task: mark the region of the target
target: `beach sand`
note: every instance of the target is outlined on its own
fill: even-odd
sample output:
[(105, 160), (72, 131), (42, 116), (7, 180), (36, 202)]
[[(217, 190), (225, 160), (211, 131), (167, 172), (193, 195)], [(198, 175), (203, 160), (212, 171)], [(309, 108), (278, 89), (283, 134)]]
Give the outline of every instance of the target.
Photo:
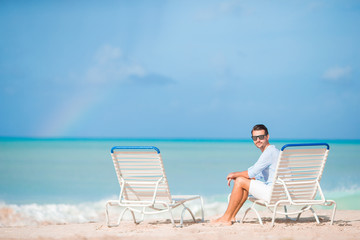
[(317, 210), (321, 223), (317, 224), (310, 213), (305, 213), (297, 223), (279, 216), (273, 228), (270, 227), (270, 218), (271, 214), (268, 212), (263, 212), (264, 226), (259, 225), (254, 214), (250, 214), (245, 223), (236, 223), (231, 226), (212, 225), (209, 220), (213, 218), (206, 218), (205, 223), (198, 223), (186, 222), (183, 228), (174, 228), (168, 219), (158, 220), (147, 220), (137, 225), (130, 221), (123, 221), (119, 227), (108, 228), (104, 222), (76, 224), (64, 224), (60, 225), (48, 224), (43, 224), (36, 226), (10, 227), (0, 227), (0, 239), (89, 239), (145, 239), (149, 240), (156, 239), (204, 239), (208, 240), (223, 239), (277, 239), (281, 240), (300, 239), (360, 239), (360, 211), (356, 210), (341, 210), (337, 211), (333, 225), (329, 225), (331, 210)]

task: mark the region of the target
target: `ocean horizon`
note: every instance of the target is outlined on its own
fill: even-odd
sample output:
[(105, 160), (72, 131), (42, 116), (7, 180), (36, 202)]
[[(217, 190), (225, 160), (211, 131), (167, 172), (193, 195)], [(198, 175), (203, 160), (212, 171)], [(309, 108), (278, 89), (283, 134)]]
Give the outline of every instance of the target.
[[(96, 141), (98, 140), (103, 141), (118, 140), (125, 141), (123, 140), (134, 141), (230, 141), (228, 142), (237, 141), (252, 141), (249, 135), (249, 138), (226, 138), (216, 137), (212, 138), (206, 137), (95, 137), (73, 137), (69, 136), (53, 137), (49, 137), (43, 136), (45, 137), (35, 136), (0, 136), (0, 141), (34, 140), (35, 141), (47, 140), (52, 141), (57, 140), (82, 141)], [(360, 138), (353, 138), (355, 139), (347, 138), (287, 138), (272, 138), (271, 136), (270, 141), (274, 141), (279, 142), (288, 141), (292, 142), (297, 141), (319, 141), (342, 142), (360, 142)]]
[[(206, 215), (211, 216), (220, 214), (226, 209), (227, 197), (231, 190), (227, 185), (226, 178), (227, 174), (234, 171), (244, 171), (255, 162), (261, 153), (254, 145), (251, 139), (229, 139), (151, 138), (39, 138), (17, 137), (0, 137), (0, 210), (0, 214), (7, 212), (24, 216), (17, 221), (0, 222), (0, 226), (30, 224), (43, 221), (56, 222), (77, 222), (96, 221), (103, 218), (105, 200), (116, 199), (120, 191), (109, 150), (114, 146), (155, 146), (160, 149), (172, 194), (201, 194), (204, 198)], [(360, 192), (360, 178), (358, 172), (360, 168), (360, 139), (342, 139), (338, 140), (330, 139), (270, 139), (270, 143), (280, 149), (283, 145), (291, 143), (303, 143), (326, 142), (331, 146), (321, 183), (326, 198), (335, 200), (339, 209), (359, 210)]]

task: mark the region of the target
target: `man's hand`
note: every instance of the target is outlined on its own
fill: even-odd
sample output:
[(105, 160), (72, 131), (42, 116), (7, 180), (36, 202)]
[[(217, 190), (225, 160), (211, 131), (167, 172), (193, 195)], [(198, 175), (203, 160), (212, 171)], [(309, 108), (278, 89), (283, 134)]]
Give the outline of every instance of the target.
[(228, 173), (227, 180), (228, 182), (228, 186), (230, 186), (231, 181), (239, 177), (242, 177), (250, 179), (249, 178), (247, 169), (246, 171), (240, 172), (233, 172), (229, 174)]
[(232, 179), (228, 179), (228, 185), (230, 188), (230, 184)]
[(235, 172), (228, 174), (227, 178), (228, 184), (228, 186), (230, 186), (231, 180), (236, 179), (236, 177), (237, 177)]

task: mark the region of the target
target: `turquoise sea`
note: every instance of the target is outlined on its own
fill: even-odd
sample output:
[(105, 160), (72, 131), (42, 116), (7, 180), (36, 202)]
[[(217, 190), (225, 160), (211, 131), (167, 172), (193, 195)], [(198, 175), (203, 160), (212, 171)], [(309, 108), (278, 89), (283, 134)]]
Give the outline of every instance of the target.
[[(220, 214), (225, 210), (227, 197), (231, 190), (227, 185), (226, 177), (229, 172), (245, 170), (255, 162), (261, 153), (250, 140), (152, 139), (36, 139), (13, 138), (0, 138), (0, 226), (14, 226), (47, 222), (63, 223), (74, 222), (101, 221), (104, 215), (104, 205), (106, 200), (115, 199), (120, 190), (117, 181), (110, 153), (110, 149), (114, 146), (155, 146), (159, 148), (162, 154), (170, 188), (172, 194), (199, 194), (204, 197), (206, 216)], [(337, 201), (338, 209), (360, 209), (360, 140), (274, 140), (270, 142), (280, 149), (284, 145), (290, 143), (302, 143), (325, 142), (330, 144), (330, 151), (327, 163), (321, 182), (322, 187), (326, 197)]]

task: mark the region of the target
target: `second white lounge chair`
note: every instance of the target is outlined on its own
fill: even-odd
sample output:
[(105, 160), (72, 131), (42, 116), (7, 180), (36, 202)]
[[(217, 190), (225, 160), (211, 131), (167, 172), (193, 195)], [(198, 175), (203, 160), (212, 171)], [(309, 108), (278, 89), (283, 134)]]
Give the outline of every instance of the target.
[[(336, 209), (336, 202), (332, 200), (326, 200), (324, 195), (320, 186), (320, 182), (329, 151), (329, 145), (325, 143), (316, 143), (314, 144), (289, 144), (282, 147), (277, 165), (270, 201), (264, 201), (249, 197), (253, 204), (246, 211), (241, 221), (242, 223), (250, 209), (255, 212), (261, 225), (263, 225), (261, 218), (255, 207), (258, 204), (266, 207), (273, 213), (271, 226), (274, 225), (276, 214), (281, 214), (285, 215), (298, 214), (296, 221), (304, 211), (311, 210), (317, 222), (320, 223), (317, 215), (312, 207), (314, 205), (318, 205), (329, 206), (334, 205), (331, 217), (330, 224), (333, 224), (334, 217)], [(287, 206), (300, 206), (300, 208), (292, 211), (288, 211)], [(279, 206), (284, 206), (284, 211), (279, 210)], [(315, 199), (318, 194), (320, 199)]]
[[(195, 223), (195, 217), (193, 213), (185, 204), (185, 202), (198, 199), (200, 203), (202, 222), (204, 221), (204, 214), (202, 197), (198, 195), (172, 196), (169, 189), (168, 183), (159, 149), (155, 147), (132, 147), (119, 146), (111, 148), (111, 154), (116, 172), (121, 191), (118, 199), (106, 202), (106, 219), (108, 227), (119, 226), (125, 212), (130, 211), (135, 223), (140, 223), (136, 221), (135, 213), (141, 214), (141, 222), (144, 218), (144, 215), (151, 214), (156, 214), (168, 212), (173, 226), (176, 226), (173, 215), (172, 210), (179, 206), (183, 207), (179, 226), (183, 226), (183, 218), (186, 211), (190, 213)], [(124, 208), (120, 215), (116, 224), (110, 226), (109, 210), (109, 206), (116, 206)]]

